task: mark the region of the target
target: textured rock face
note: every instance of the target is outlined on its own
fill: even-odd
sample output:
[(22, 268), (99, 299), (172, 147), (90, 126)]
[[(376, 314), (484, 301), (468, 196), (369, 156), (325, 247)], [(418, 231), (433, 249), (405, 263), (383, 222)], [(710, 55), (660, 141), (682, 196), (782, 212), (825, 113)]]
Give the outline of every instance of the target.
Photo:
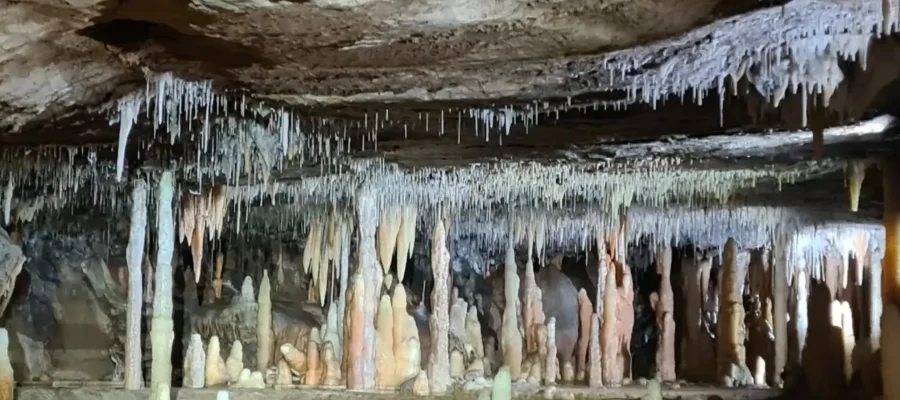
[(99, 234), (94, 235), (85, 223), (85, 231), (79, 234), (52, 236), (44, 232), (26, 232), (23, 249), (30, 258), (18, 283), (18, 292), (11, 303), (10, 338), (10, 357), (18, 379), (26, 380), (48, 378), (59, 380), (101, 380), (121, 377), (122, 370), (120, 364), (123, 358), (125, 289), (123, 282), (114, 279), (120, 269), (125, 270), (124, 243), (113, 231), (110, 241), (100, 240)]

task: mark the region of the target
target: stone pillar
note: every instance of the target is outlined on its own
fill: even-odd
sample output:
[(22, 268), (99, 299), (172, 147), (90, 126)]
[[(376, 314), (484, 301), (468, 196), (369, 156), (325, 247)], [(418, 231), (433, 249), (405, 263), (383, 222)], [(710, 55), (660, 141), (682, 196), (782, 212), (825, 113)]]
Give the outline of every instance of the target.
[(717, 368), (720, 382), (727, 387), (752, 385), (752, 377), (746, 365), (746, 356), (744, 344), (744, 313), (742, 293), (741, 289), (745, 278), (746, 266), (738, 262), (738, 250), (734, 239), (728, 239), (724, 247), (723, 258), (722, 277), (720, 283), (720, 316), (718, 322), (717, 349)]
[(147, 183), (143, 180), (135, 180), (131, 195), (131, 214), (129, 240), (126, 250), (126, 259), (128, 270), (128, 297), (126, 321), (125, 368), (124, 385), (126, 390), (137, 390), (143, 386), (142, 365), (141, 326), (143, 293), (142, 274), (142, 267), (147, 219)]
[(881, 334), (883, 393), (883, 400), (900, 400), (900, 379), (895, 379), (900, 373), (900, 187), (896, 184), (900, 178), (900, 165), (897, 161), (885, 159), (882, 166), (884, 205), (883, 222), (885, 230), (885, 237), (884, 258), (882, 266), (882, 303)]
[(157, 246), (155, 290), (150, 336), (152, 352), (151, 377), (151, 400), (168, 399), (172, 372), (171, 358), (172, 344), (174, 337), (172, 314), (173, 278), (172, 263), (174, 247), (174, 232), (173, 203), (174, 187), (172, 171), (164, 171), (161, 175), (158, 188), (157, 235)]
[[(350, 339), (351, 345), (346, 347), (345, 358), (350, 364), (346, 366), (347, 372), (347, 385), (348, 389), (370, 390), (375, 388), (375, 348), (376, 334), (374, 322), (383, 278), (377, 259), (375, 237), (379, 219), (376, 199), (364, 190), (357, 194), (357, 212), (359, 237), (357, 242), (358, 264), (354, 273), (354, 282), (350, 286), (358, 285), (362, 290), (362, 298), (358, 299), (358, 293), (352, 293), (353, 298), (348, 300), (348, 315), (353, 315), (353, 320), (345, 320), (345, 324), (351, 324), (350, 329), (354, 337)], [(351, 309), (351, 304), (358, 308)]]
[(672, 250), (670, 246), (664, 245), (658, 251), (656, 260), (657, 272), (661, 278), (658, 293), (651, 294), (651, 305), (655, 312), (659, 333), (656, 360), (659, 378), (664, 381), (676, 381), (675, 362), (675, 337), (674, 306), (674, 296), (671, 281)]
[(868, 302), (869, 320), (870, 326), (869, 330), (870, 334), (870, 339), (873, 352), (880, 347), (881, 331), (882, 303), (881, 295), (882, 289), (882, 255), (872, 251), (870, 259), (870, 265), (868, 271), (869, 275), (870, 287)]
[(787, 270), (788, 270), (786, 253), (787, 249), (777, 249), (779, 255), (772, 268), (772, 284), (774, 335), (775, 346), (774, 359), (774, 372), (773, 376), (775, 385), (780, 388), (783, 383), (781, 377), (781, 373), (787, 364), (788, 350), (787, 307), (788, 288), (787, 281)]
[(431, 264), (434, 283), (432, 290), (432, 308), (429, 318), (429, 323), (431, 339), (431, 351), (427, 370), (430, 386), (431, 394), (443, 394), (450, 388), (449, 331), (449, 294), (450, 284), (449, 271), (450, 256), (446, 243), (446, 233), (443, 222), (439, 217), (433, 231), (431, 247)]

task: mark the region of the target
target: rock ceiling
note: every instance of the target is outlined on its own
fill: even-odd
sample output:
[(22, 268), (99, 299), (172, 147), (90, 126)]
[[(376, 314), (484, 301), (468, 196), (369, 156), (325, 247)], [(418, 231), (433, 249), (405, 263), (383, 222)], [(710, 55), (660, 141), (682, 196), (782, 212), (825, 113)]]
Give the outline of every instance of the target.
[[(787, 2), (704, 0), (585, 1), (581, 0), (292, 0), (122, 0), (6, 1), (0, 27), (0, 175), (19, 210), (64, 203), (79, 197), (81, 203), (114, 205), (126, 202), (121, 178), (174, 165), (186, 190), (201, 190), (212, 182), (242, 186), (233, 199), (339, 204), (374, 186), (382, 203), (409, 201), (451, 208), (552, 207), (599, 204), (605, 212), (623, 206), (807, 204), (846, 208), (845, 168), (896, 147), (880, 135), (890, 118), (869, 119), (891, 108), (887, 88), (897, 79), (900, 47), (892, 36), (900, 6), (896, 0), (796, 0)], [(878, 193), (865, 189), (860, 209), (879, 210)], [(824, 137), (819, 161), (812, 161), (813, 130)], [(785, 183), (798, 185), (781, 193)]]

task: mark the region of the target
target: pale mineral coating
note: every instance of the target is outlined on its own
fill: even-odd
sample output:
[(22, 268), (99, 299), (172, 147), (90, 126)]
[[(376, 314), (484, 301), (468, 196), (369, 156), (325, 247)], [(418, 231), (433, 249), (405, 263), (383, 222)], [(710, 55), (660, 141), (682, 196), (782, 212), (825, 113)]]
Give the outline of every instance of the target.
[(189, 345), (184, 358), (184, 370), (183, 387), (196, 389), (205, 387), (206, 361), (206, 355), (203, 346), (202, 337), (195, 333), (191, 335)]
[(205, 387), (215, 387), (227, 384), (227, 383), (237, 381), (241, 372), (239, 370), (234, 377), (230, 376), (228, 368), (225, 362), (222, 358), (220, 344), (218, 336), (212, 336), (209, 341), (207, 352), (207, 358), (205, 362), (204, 377)]
[[(585, 289), (581, 289), (578, 294), (578, 312), (579, 316), (580, 330), (576, 355), (577, 362), (576, 371), (576, 379), (580, 381), (584, 380), (587, 374), (587, 364), (588, 352), (591, 340), (590, 336), (593, 311), (593, 305), (590, 300)], [(554, 331), (555, 329), (555, 321), (554, 323)]]
[(516, 267), (514, 250), (510, 244), (506, 251), (504, 266), (504, 284), (505, 306), (503, 310), (502, 325), (502, 330), (500, 334), (500, 343), (503, 360), (503, 365), (507, 368), (506, 373), (510, 374), (514, 379), (518, 379), (521, 374), (521, 367), (523, 359), (523, 339), (519, 329), (519, 302), (518, 298), (519, 288), (519, 280)]
[(622, 383), (624, 379), (631, 379), (632, 365), (631, 342), (634, 325), (634, 292), (632, 279), (629, 266), (623, 263), (619, 266), (621, 277), (621, 281), (616, 289), (616, 329), (617, 341), (616, 382)]
[(772, 266), (772, 284), (771, 284), (773, 308), (773, 328), (775, 349), (774, 354), (774, 375), (773, 379), (777, 386), (781, 386), (783, 382), (781, 374), (787, 364), (788, 358), (788, 341), (789, 341), (787, 320), (788, 312), (788, 296), (790, 295), (787, 278), (785, 271), (789, 268), (786, 264), (786, 256), (781, 256), (776, 260)]
[(658, 338), (656, 362), (659, 379), (665, 381), (672, 381), (676, 380), (675, 339), (674, 304), (674, 295), (671, 282), (672, 246), (663, 246), (659, 251), (656, 258), (657, 272), (660, 276), (660, 284), (655, 303), (651, 300), (655, 313), (659, 333)]
[(376, 316), (375, 324), (376, 330), (376, 387), (381, 388), (393, 388), (397, 381), (395, 371), (396, 365), (394, 351), (394, 318), (391, 298), (386, 294), (381, 296)]
[(156, 279), (150, 335), (152, 353), (151, 376), (151, 389), (153, 393), (159, 393), (171, 387), (171, 378), (172, 372), (171, 357), (172, 343), (174, 339), (174, 326), (172, 320), (173, 277), (172, 263), (175, 234), (173, 212), (173, 199), (174, 185), (172, 173), (168, 171), (163, 171), (158, 185), (157, 216), (157, 236)]
[(544, 384), (548, 385), (552, 385), (556, 383), (559, 372), (559, 361), (557, 356), (556, 335), (556, 318), (550, 317), (546, 325), (547, 333), (547, 355), (545, 359), (544, 378)]
[[(229, 351), (229, 355), (225, 361), (225, 363), (227, 374), (227, 380), (233, 382), (237, 381), (241, 371), (244, 369), (243, 360), (243, 348), (242, 344), (239, 340), (235, 340), (232, 345)], [(222, 357), (217, 354), (218, 359)], [(216, 340), (218, 343), (218, 339), (216, 336)]]
[(746, 266), (739, 262), (737, 245), (733, 239), (729, 239), (725, 245), (723, 253), (722, 272), (719, 296), (720, 300), (719, 319), (717, 339), (717, 367), (720, 378), (733, 380), (736, 387), (745, 384), (739, 377), (732, 374), (734, 370), (749, 372), (746, 362), (746, 351), (744, 345), (745, 334), (743, 301), (741, 288), (746, 277)]
[(602, 363), (601, 334), (602, 330), (601, 325), (600, 316), (596, 314), (592, 314), (590, 325), (590, 367), (588, 374), (588, 383), (590, 388), (600, 388), (603, 384)]
[[(378, 264), (375, 237), (378, 219), (378, 210), (367, 188), (363, 188), (355, 197), (357, 213), (359, 238), (357, 242), (358, 262), (354, 279), (358, 279), (359, 288), (354, 287), (354, 290), (362, 289), (362, 293), (355, 293), (352, 300), (348, 299), (348, 311), (353, 319), (345, 319), (345, 323), (351, 320), (353, 336), (350, 341), (353, 367), (348, 367), (347, 380), (349, 389), (373, 389), (375, 385), (376, 332), (374, 323), (382, 281), (382, 274)], [(345, 350), (345, 360), (352, 359), (347, 356), (349, 350)]]
[(274, 336), (272, 324), (272, 311), (271, 290), (270, 281), (267, 270), (263, 270), (263, 276), (260, 282), (258, 302), (257, 333), (257, 369), (263, 371), (267, 370), (273, 358), (274, 340)]
[(306, 348), (307, 364), (306, 374), (304, 376), (304, 385), (317, 386), (321, 384), (324, 377), (324, 364), (322, 360), (320, 348), (321, 344), (321, 340), (318, 328), (313, 327), (310, 333)]
[(322, 384), (329, 387), (339, 386), (341, 382), (341, 367), (332, 342), (325, 342), (322, 352), (322, 356), (324, 367), (324, 374)]
[(9, 351), (9, 337), (7, 329), (3, 328), (0, 328), (0, 400), (14, 400), (14, 373), (10, 362)]
[[(341, 367), (344, 369), (348, 388), (353, 389), (365, 388), (366, 381), (365, 369), (367, 362), (365, 358), (366, 334), (366, 326), (368, 322), (365, 316), (364, 298), (365, 294), (365, 284), (362, 274), (355, 274), (350, 281), (350, 288), (348, 292), (346, 313), (344, 328), (345, 335), (344, 360)], [(373, 375), (372, 387), (374, 387), (374, 377)]]
[(432, 291), (432, 308), (429, 318), (429, 322), (431, 341), (431, 352), (428, 365), (428, 374), (431, 393), (437, 394), (446, 392), (450, 388), (449, 331), (450, 326), (449, 315), (449, 288), (450, 282), (449, 278), (450, 256), (446, 243), (446, 234), (443, 221), (439, 219), (435, 225), (431, 239), (431, 259), (434, 284)]
[(126, 259), (128, 267), (128, 302), (126, 318), (125, 369), (125, 388), (134, 390), (143, 387), (141, 333), (141, 324), (143, 297), (142, 269), (144, 257), (144, 249), (147, 220), (147, 183), (143, 180), (136, 180), (133, 184), (131, 199), (131, 212), (129, 240), (126, 252)]

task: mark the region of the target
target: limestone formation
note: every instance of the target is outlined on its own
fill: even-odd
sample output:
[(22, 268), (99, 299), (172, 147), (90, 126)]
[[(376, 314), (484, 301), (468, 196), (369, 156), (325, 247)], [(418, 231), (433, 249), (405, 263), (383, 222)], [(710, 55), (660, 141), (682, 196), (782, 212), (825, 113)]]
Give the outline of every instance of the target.
[(271, 290), (270, 282), (268, 272), (264, 269), (262, 278), (260, 282), (258, 304), (257, 331), (257, 368), (261, 371), (266, 371), (272, 359), (272, 351), (274, 347), (274, 335), (272, 325), (272, 313)]
[(224, 265), (224, 254), (220, 251), (216, 253), (215, 266), (215, 273), (213, 283), (215, 298), (219, 300), (222, 296), (223, 281), (222, 277)]
[(559, 362), (557, 356), (556, 333), (556, 320), (554, 317), (550, 317), (547, 323), (547, 347), (546, 364), (544, 370), (544, 383), (548, 385), (552, 385), (556, 383), (557, 377), (559, 373)]
[(184, 358), (184, 368), (183, 387), (190, 388), (202, 388), (205, 386), (206, 362), (206, 355), (204, 350), (201, 336), (195, 332), (190, 338), (190, 342)]
[(478, 318), (477, 308), (473, 306), (469, 308), (465, 321), (466, 341), (468, 346), (472, 347), (472, 362), (468, 368), (468, 372), (473, 373), (477, 373), (483, 375), (485, 366), (483, 361), (485, 356), (481, 330), (481, 324)]
[(506, 373), (513, 377), (510, 379), (518, 379), (521, 374), (521, 367), (523, 360), (523, 339), (519, 331), (518, 311), (519, 307), (517, 294), (519, 291), (519, 278), (518, 278), (514, 252), (511, 245), (506, 252), (504, 267), (505, 272), (504, 291), (506, 304), (503, 313), (503, 320), (501, 336), (501, 344), (503, 360), (503, 365), (507, 367)]
[(412, 255), (415, 241), (417, 210), (416, 206), (405, 206), (402, 211), (402, 219), (398, 233), (397, 242), (396, 262), (397, 270), (397, 279), (402, 282), (404, 278), (408, 258)]
[(394, 374), (395, 380), (394, 385), (398, 385), (417, 375), (421, 367), (420, 343), (414, 319), (406, 312), (407, 298), (405, 287), (398, 285), (394, 289), (392, 298), (393, 330)]
[(321, 356), (322, 356), (322, 362), (324, 366), (322, 385), (332, 387), (341, 385), (341, 368), (332, 342), (325, 342), (323, 348)]
[(593, 306), (585, 289), (581, 289), (578, 295), (580, 331), (579, 338), (578, 347), (576, 351), (577, 366), (576, 371), (576, 380), (582, 381), (586, 378), (588, 350), (591, 338), (590, 336), (591, 322), (593, 314)]
[(291, 369), (285, 359), (280, 359), (276, 366), (276, 371), (275, 388), (283, 387), (293, 385), (293, 378)]
[(603, 376), (603, 383), (607, 385), (617, 385), (621, 384), (620, 375), (621, 364), (617, 364), (619, 349), (619, 338), (617, 324), (617, 305), (618, 297), (615, 271), (609, 271), (606, 275), (606, 281), (604, 289), (603, 308), (603, 325), (601, 329), (601, 368)]
[(491, 400), (512, 400), (512, 378), (508, 366), (502, 366), (494, 378), (494, 383), (491, 395)]
[(9, 350), (9, 335), (7, 329), (4, 328), (0, 328), (0, 400), (14, 400), (14, 394), (15, 385), (14, 380), (14, 372), (10, 363)]
[(324, 366), (322, 362), (320, 351), (321, 340), (318, 328), (314, 327), (311, 332), (307, 344), (307, 349), (306, 353), (307, 357), (307, 369), (304, 378), (304, 384), (310, 386), (317, 386), (321, 384), (324, 377)]
[(174, 186), (172, 171), (164, 171), (161, 175), (158, 186), (157, 215), (157, 236), (156, 279), (150, 335), (152, 353), (151, 376), (151, 399), (156, 400), (168, 395), (168, 390), (171, 386), (172, 367), (171, 362), (172, 343), (174, 339), (174, 327), (172, 319), (173, 279), (172, 263), (174, 243), (174, 222), (172, 206)]
[(601, 341), (601, 334), (602, 330), (600, 324), (600, 317), (596, 314), (592, 314), (590, 326), (590, 365), (588, 381), (590, 388), (597, 388), (603, 385)]
[(660, 285), (659, 292), (651, 295), (651, 305), (655, 312), (659, 335), (657, 347), (656, 364), (660, 379), (664, 381), (674, 381), (676, 377), (675, 372), (675, 333), (674, 310), (674, 298), (671, 281), (672, 248), (664, 245), (658, 252), (656, 260), (657, 272), (660, 276)]
[(429, 357), (428, 376), (431, 393), (436, 394), (446, 393), (450, 386), (449, 333), (449, 269), (450, 255), (446, 245), (446, 235), (443, 221), (439, 219), (436, 223), (432, 237), (431, 259), (434, 284), (432, 291), (432, 311), (429, 317), (429, 321), (431, 340), (431, 353)]
[(365, 380), (364, 360), (366, 340), (365, 336), (366, 332), (364, 327), (366, 323), (364, 306), (365, 284), (362, 275), (354, 275), (350, 282), (350, 288), (347, 299), (346, 316), (344, 324), (345, 340), (343, 366), (347, 380), (348, 388), (354, 389), (361, 388)]
[(617, 345), (616, 376), (616, 381), (621, 382), (625, 379), (631, 380), (631, 341), (634, 324), (634, 296), (633, 283), (631, 277), (630, 268), (624, 264), (620, 264), (619, 268), (621, 276), (621, 281), (617, 289), (616, 312)]
[(290, 343), (282, 344), (279, 349), (284, 359), (294, 375), (300, 376), (306, 373), (307, 365), (306, 354), (300, 351)]
[(128, 267), (128, 302), (126, 320), (125, 366), (125, 388), (132, 390), (140, 389), (143, 385), (141, 339), (141, 322), (143, 294), (142, 273), (142, 264), (144, 257), (144, 247), (147, 219), (147, 183), (143, 180), (135, 180), (131, 196), (131, 216), (130, 223), (131, 227), (126, 254), (126, 259)]
[(264, 377), (262, 373), (258, 371), (251, 372), (250, 370), (245, 368), (241, 372), (237, 381), (231, 385), (232, 388), (249, 389), (263, 389), (266, 387)]
[[(544, 362), (540, 353), (546, 353), (545, 343), (541, 343), (538, 332), (545, 327), (545, 316), (542, 303), (542, 293), (535, 280), (534, 267), (530, 256), (525, 267), (525, 276), (522, 289), (522, 316), (523, 326), (525, 330), (525, 351), (532, 365), (537, 365), (538, 369)], [(529, 256), (531, 253), (529, 243)], [(540, 376), (536, 378), (540, 381)]]
[(745, 334), (744, 327), (744, 314), (742, 293), (740, 289), (743, 285), (746, 272), (746, 266), (740, 266), (737, 259), (737, 247), (734, 239), (730, 239), (726, 242), (723, 254), (723, 263), (720, 290), (720, 311), (717, 340), (717, 368), (721, 382), (727, 386), (743, 386), (752, 384), (752, 375), (747, 367), (744, 343)]
[(449, 321), (450, 377), (453, 378), (461, 377), (465, 374), (467, 365), (466, 361), (469, 354), (473, 348), (468, 342), (466, 327), (467, 307), (467, 303), (462, 299), (456, 299), (450, 308)]
[[(243, 358), (243, 348), (242, 344), (239, 340), (235, 340), (230, 348), (229, 355), (226, 360), (225, 363), (228, 381), (233, 382), (237, 381), (241, 371), (244, 369)], [(218, 338), (216, 338), (217, 346), (218, 344)]]
[(388, 388), (393, 387), (396, 383), (395, 373), (394, 340), (393, 334), (394, 330), (394, 321), (393, 310), (390, 297), (386, 294), (381, 297), (375, 321), (377, 334), (376, 339), (376, 387), (381, 388)]
[[(205, 363), (205, 383), (206, 387), (215, 387), (224, 385), (231, 381), (237, 381), (237, 379), (231, 377), (225, 362), (222, 358), (219, 340), (218, 336), (212, 336), (209, 341), (206, 355), (208, 356)], [(236, 376), (239, 377), (240, 373), (239, 371)]]
[(423, 397), (431, 395), (431, 391), (428, 376), (426, 371), (420, 371), (415, 378), (412, 385), (412, 391), (415, 395)]

